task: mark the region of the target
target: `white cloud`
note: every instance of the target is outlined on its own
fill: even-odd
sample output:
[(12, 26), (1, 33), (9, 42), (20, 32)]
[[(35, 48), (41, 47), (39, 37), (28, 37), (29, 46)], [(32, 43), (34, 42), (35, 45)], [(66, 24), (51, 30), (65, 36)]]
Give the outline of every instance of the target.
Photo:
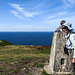
[(22, 27), (31, 26), (33, 25), (25, 25), (27, 24), (23, 25), (15, 24), (14, 25), (10, 24), (0, 24), (1, 26), (5, 26), (16, 27)]
[(55, 17), (56, 16), (51, 16), (47, 17), (47, 19), (51, 19)]
[(14, 11), (9, 11), (16, 16), (21, 19), (25, 19), (21, 16), (20, 16), (18, 12)]
[[(10, 5), (17, 10), (14, 11), (18, 10), (16, 11), (21, 12), (19, 13), (23, 14), (23, 16), (27, 18), (31, 17), (35, 17), (34, 16), (39, 14), (39, 12), (33, 12), (25, 11), (24, 8), (23, 8), (18, 4), (13, 4), (9, 3), (9, 5)], [(18, 18), (19, 16), (20, 15), (17, 16)], [(16, 15), (16, 13), (14, 14)], [(20, 17), (21, 17), (22, 16), (20, 16)]]
[(46, 23), (50, 25), (51, 25), (51, 28), (52, 26), (54, 31), (57, 27), (61, 26), (60, 25), (61, 20), (66, 20), (68, 22), (72, 23), (73, 30), (75, 27), (75, 21), (74, 20), (75, 16), (70, 16), (68, 17), (58, 18), (58, 19), (46, 20)]
[(25, 17), (35, 17), (33, 16), (40, 14), (37, 12), (32, 12), (22, 11), (22, 13), (23, 13)]
[(0, 24), (0, 26), (7, 25), (5, 24)]
[(67, 14), (67, 12), (59, 12), (59, 13), (52, 15), (46, 18), (47, 19), (55, 19), (55, 18), (63, 16)]
[(69, 2), (74, 3), (75, 1), (75, 0), (68, 0)]
[[(39, 8), (43, 6), (44, 4), (45, 6), (44, 2), (45, 4), (44, 0), (43, 1), (37, 4), (33, 7), (30, 9), (34, 9), (34, 10)], [(41, 1), (42, 0), (40, 0), (40, 1)]]
[(33, 25), (13, 25), (13, 27), (18, 28), (22, 28), (31, 27)]
[(69, 6), (73, 6), (71, 5), (75, 4), (75, 0), (62, 0), (64, 4), (68, 7)]
[(14, 8), (19, 9), (17, 10), (22, 11), (23, 10), (22, 6), (21, 8), (19, 4), (13, 4), (9, 3), (9, 5), (10, 5)]
[(60, 12), (56, 15), (59, 16), (61, 16), (67, 14), (67, 12)]

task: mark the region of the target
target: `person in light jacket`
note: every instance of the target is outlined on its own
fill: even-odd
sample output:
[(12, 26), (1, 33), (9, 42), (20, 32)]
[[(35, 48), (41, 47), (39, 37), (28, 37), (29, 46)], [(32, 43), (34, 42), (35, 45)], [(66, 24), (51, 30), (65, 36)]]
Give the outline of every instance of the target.
[(62, 29), (66, 34), (66, 48), (70, 50), (73, 50), (74, 49), (73, 57), (72, 62), (73, 63), (75, 63), (75, 34), (73, 31), (72, 24), (70, 23), (64, 23)]

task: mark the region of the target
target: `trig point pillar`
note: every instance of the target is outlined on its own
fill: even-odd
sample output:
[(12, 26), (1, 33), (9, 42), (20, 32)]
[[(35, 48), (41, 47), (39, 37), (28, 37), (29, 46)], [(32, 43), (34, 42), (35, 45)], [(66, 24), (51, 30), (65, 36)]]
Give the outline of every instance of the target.
[(49, 74), (54, 75), (71, 75), (73, 70), (72, 58), (73, 54), (73, 50), (66, 50), (65, 45), (66, 41), (65, 37), (65, 33), (61, 32), (55, 32), (54, 34), (52, 43), (50, 56), (49, 65), (44, 66), (45, 71)]

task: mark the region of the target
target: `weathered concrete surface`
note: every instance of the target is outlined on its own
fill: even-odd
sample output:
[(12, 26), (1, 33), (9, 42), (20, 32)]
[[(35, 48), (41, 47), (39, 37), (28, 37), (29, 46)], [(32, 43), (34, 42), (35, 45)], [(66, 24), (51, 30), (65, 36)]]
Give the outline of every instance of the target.
[(55, 32), (53, 38), (51, 50), (50, 56), (50, 60), (49, 65), (44, 66), (44, 70), (45, 69), (47, 73), (55, 75), (68, 75), (72, 74), (73, 67), (72, 62), (73, 50), (68, 50), (65, 48), (65, 44), (66, 40), (65, 37), (65, 33), (61, 32)]
[(45, 69), (47, 73), (52, 74), (54, 74), (54, 64), (55, 56), (56, 44), (57, 34), (56, 32), (56, 36), (54, 32), (52, 44), (50, 57), (50, 62), (52, 63), (49, 63), (49, 65), (44, 66), (44, 70)]

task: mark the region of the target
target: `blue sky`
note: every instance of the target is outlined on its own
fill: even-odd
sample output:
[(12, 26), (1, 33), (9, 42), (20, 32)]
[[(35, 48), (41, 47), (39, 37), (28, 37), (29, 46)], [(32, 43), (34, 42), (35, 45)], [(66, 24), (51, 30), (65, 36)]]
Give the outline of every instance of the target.
[(22, 32), (27, 31), (25, 32), (30, 31), (55, 31), (56, 28), (59, 27), (60, 23), (60, 21), (64, 19), (65, 20), (68, 22), (72, 23), (72, 26), (75, 30), (75, 0), (0, 0), (0, 31), (24, 31)]

